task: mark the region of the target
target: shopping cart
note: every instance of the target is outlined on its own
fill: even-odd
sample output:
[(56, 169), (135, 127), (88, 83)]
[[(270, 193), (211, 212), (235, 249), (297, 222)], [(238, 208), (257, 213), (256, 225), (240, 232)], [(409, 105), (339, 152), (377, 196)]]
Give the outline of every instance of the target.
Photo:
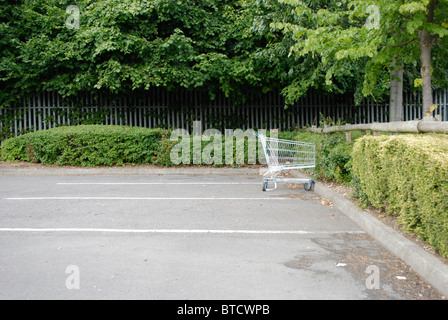
[[(274, 138), (269, 138), (262, 134), (255, 133), (254, 135), (258, 137), (262, 145), (268, 166), (268, 170), (264, 175), (262, 189), (264, 191), (271, 191), (277, 189), (277, 182), (284, 182), (300, 184), (303, 183), (305, 191), (311, 191), (314, 187), (314, 181), (310, 179), (288, 178), (284, 178), (278, 177), (279, 174), (287, 172), (293, 169), (315, 168), (315, 144), (297, 141), (286, 140)], [(274, 184), (274, 188), (267, 188), (270, 183)]]

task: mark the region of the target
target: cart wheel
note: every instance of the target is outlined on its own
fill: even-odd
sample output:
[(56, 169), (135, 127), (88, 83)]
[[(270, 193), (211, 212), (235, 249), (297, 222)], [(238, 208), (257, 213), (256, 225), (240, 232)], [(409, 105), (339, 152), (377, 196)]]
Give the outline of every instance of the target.
[(267, 186), (268, 182), (267, 181), (263, 181), (262, 187), (262, 191), (265, 192), (267, 190)]
[(315, 182), (310, 182), (312, 181), (304, 183), (304, 187), (305, 191), (311, 191), (313, 188), (313, 183)]

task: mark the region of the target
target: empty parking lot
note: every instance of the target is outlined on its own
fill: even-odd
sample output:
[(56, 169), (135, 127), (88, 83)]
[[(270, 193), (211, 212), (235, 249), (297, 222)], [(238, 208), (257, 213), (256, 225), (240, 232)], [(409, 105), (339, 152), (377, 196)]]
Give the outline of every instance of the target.
[(401, 299), (440, 298), (439, 294), (431, 288), (401, 261), (393, 256), (345, 215), (315, 193), (282, 185), (274, 192), (262, 192), (260, 175), (236, 175), (44, 176), (1, 176), (0, 235), (0, 298), (7, 299), (289, 299)]

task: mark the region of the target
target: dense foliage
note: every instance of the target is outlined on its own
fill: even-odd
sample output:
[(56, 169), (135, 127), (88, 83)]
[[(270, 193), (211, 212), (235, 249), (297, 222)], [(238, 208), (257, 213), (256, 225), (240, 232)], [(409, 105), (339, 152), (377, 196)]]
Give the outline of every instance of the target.
[(131, 127), (89, 125), (83, 126), (62, 127), (25, 134), (18, 137), (9, 139), (4, 142), (1, 149), (1, 159), (7, 161), (23, 161), (47, 164), (82, 166), (119, 166), (125, 164), (135, 164), (154, 163), (163, 140), (167, 133), (166, 130)]
[(448, 163), (448, 137), (444, 135), (399, 135), (376, 137), (369, 136), (357, 140), (353, 149), (353, 174), (358, 178), (365, 199), (374, 206), (383, 210), (388, 214), (394, 215), (405, 230), (413, 232), (443, 255), (448, 258), (448, 181), (447, 177)]
[[(201, 90), (213, 96), (220, 90), (240, 103), (251, 92), (265, 92), (276, 89), (281, 89), (289, 105), (311, 90), (339, 93), (347, 92), (355, 94), (358, 100), (365, 95), (381, 96), (388, 94), (390, 63), (395, 59), (405, 64), (405, 79), (408, 86), (420, 83), (420, 71), (418, 34), (422, 29), (433, 35), (433, 85), (446, 86), (446, 36), (447, 32), (446, 0), (403, 1), (399, 3), (380, 0), (359, 1), (355, 0), (330, 1), (326, 0), (299, 1), (295, 0), (182, 0), (78, 0), (75, 11), (71, 0), (0, 0), (0, 107), (9, 105), (25, 94), (43, 91), (56, 91), (66, 96), (88, 91), (93, 92), (129, 93), (133, 90), (144, 90), (155, 86)], [(427, 23), (425, 9), (437, 3), (433, 21)], [(378, 6), (378, 12), (371, 10), (371, 5)], [(379, 29), (369, 27), (378, 22)]]
[(242, 101), (249, 91), (264, 92), (278, 88), (293, 77), (290, 64), (294, 59), (287, 58), (288, 44), (283, 44), (283, 35), (270, 32), (270, 28), (262, 29), (254, 25), (257, 16), (269, 17), (279, 6), (257, 5), (254, 1), (194, 0), (177, 1), (169, 0), (106, 0), (102, 1), (82, 0), (75, 2), (80, 14), (66, 9), (73, 3), (68, 0), (20, 0), (12, 1), (0, 0), (0, 79), (2, 86), (0, 93), (0, 106), (6, 106), (25, 93), (44, 91), (56, 91), (66, 96), (88, 91), (95, 92), (100, 90), (113, 93), (128, 93), (134, 90), (145, 90), (152, 87), (199, 89), (214, 96), (219, 89), (237, 101)]
[[(423, 107), (429, 107), (432, 102), (432, 84), (446, 85), (448, 79), (438, 76), (447, 70), (447, 64), (439, 64), (433, 81), (432, 60), (444, 60), (442, 51), (446, 52), (448, 29), (446, 11), (448, 7), (448, 0), (400, 1), (376, 0), (303, 1), (299, 0), (278, 0), (291, 5), (295, 7), (290, 14), (296, 17), (296, 21), (292, 22), (281, 21), (271, 24), (276, 28), (280, 29), (293, 36), (294, 42), (290, 52), (305, 57), (310, 55), (319, 57), (320, 66), (326, 72), (324, 82), (330, 86), (335, 80), (354, 78), (356, 70), (363, 72), (362, 83), (357, 87), (359, 96), (371, 95), (376, 96), (387, 90), (389, 83), (397, 76), (390, 72), (398, 70), (406, 71), (408, 88), (410, 83), (419, 83), (423, 88)], [(421, 67), (418, 73), (413, 73), (417, 64)]]
[[(92, 167), (99, 166), (120, 166), (128, 164), (152, 164), (162, 166), (191, 165), (208, 165), (221, 166), (225, 165), (236, 166), (247, 164), (265, 163), (264, 154), (256, 138), (251, 132), (245, 133), (241, 130), (241, 137), (236, 131), (231, 138), (218, 133), (207, 136), (180, 135), (164, 129), (152, 129), (136, 127), (95, 125), (80, 125), (78, 126), (66, 126), (24, 134), (4, 141), (1, 147), (0, 159), (7, 162), (21, 161), (48, 164)], [(281, 138), (291, 138), (295, 136), (294, 132), (285, 132), (280, 135)]]
[[(62, 127), (25, 134), (4, 141), (1, 150), (1, 161), (22, 161), (49, 164), (83, 166), (120, 166), (126, 164), (151, 164), (163, 166), (171, 166), (192, 164), (221, 166), (225, 165), (266, 164), (264, 154), (255, 136), (250, 143), (246, 132), (243, 140), (235, 134), (231, 141), (229, 137), (219, 134), (207, 138), (190, 136), (186, 142), (183, 136), (173, 135), (172, 131), (164, 130), (121, 126), (79, 125), (80, 126)], [(305, 131), (287, 131), (278, 133), (281, 139), (306, 141), (316, 144), (316, 167), (307, 171), (316, 179), (324, 179), (349, 184), (352, 178), (350, 161), (353, 142), (345, 142), (345, 135), (339, 133), (333, 134), (329, 137)], [(354, 140), (362, 134), (357, 132), (353, 134)], [(187, 147), (182, 147), (185, 142)]]
[[(305, 170), (316, 179), (324, 179), (329, 181), (333, 181), (346, 184), (350, 184), (352, 180), (351, 167), (351, 153), (354, 142), (347, 142), (346, 140), (345, 133), (335, 133), (328, 136), (321, 134), (312, 133), (308, 131), (299, 131), (296, 138), (300, 141), (310, 142), (315, 144), (316, 148), (316, 165), (314, 168)], [(355, 132), (351, 135), (353, 136), (353, 141), (363, 134), (360, 132)]]
[(96, 1), (86, 0), (76, 1), (79, 12), (79, 29), (66, 27), (72, 18), (66, 10), (72, 1), (36, 0), (24, 0), (14, 3), (3, 1), (0, 20), (2, 35), (1, 43), (2, 59), (0, 71), (6, 90), (2, 90), (2, 98), (9, 97), (14, 92), (40, 90), (55, 90), (65, 95), (72, 95), (82, 91), (92, 91), (104, 89), (113, 92), (122, 92), (137, 89), (147, 89), (152, 86), (195, 88), (199, 87), (213, 92), (218, 85), (229, 92), (230, 82), (249, 81), (255, 77), (249, 63), (244, 59), (246, 42), (242, 41), (244, 27), (237, 13), (240, 8), (236, 1), (204, 0), (173, 1), (167, 0), (142, 1), (132, 0), (124, 1), (114, 0)]

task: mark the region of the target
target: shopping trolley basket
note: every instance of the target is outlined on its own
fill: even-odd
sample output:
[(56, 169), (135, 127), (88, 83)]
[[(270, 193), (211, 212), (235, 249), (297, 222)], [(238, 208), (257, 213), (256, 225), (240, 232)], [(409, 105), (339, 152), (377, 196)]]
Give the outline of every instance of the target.
[[(268, 170), (264, 175), (262, 189), (264, 191), (271, 191), (277, 189), (277, 182), (302, 183), (304, 184), (304, 188), (307, 192), (313, 190), (314, 185), (314, 181), (310, 179), (288, 178), (282, 178), (278, 177), (279, 174), (287, 172), (292, 169), (315, 168), (315, 144), (297, 141), (286, 140), (274, 138), (269, 138), (262, 134), (254, 133), (258, 137), (262, 145), (266, 159)], [(274, 188), (267, 188), (270, 183), (274, 184)]]

